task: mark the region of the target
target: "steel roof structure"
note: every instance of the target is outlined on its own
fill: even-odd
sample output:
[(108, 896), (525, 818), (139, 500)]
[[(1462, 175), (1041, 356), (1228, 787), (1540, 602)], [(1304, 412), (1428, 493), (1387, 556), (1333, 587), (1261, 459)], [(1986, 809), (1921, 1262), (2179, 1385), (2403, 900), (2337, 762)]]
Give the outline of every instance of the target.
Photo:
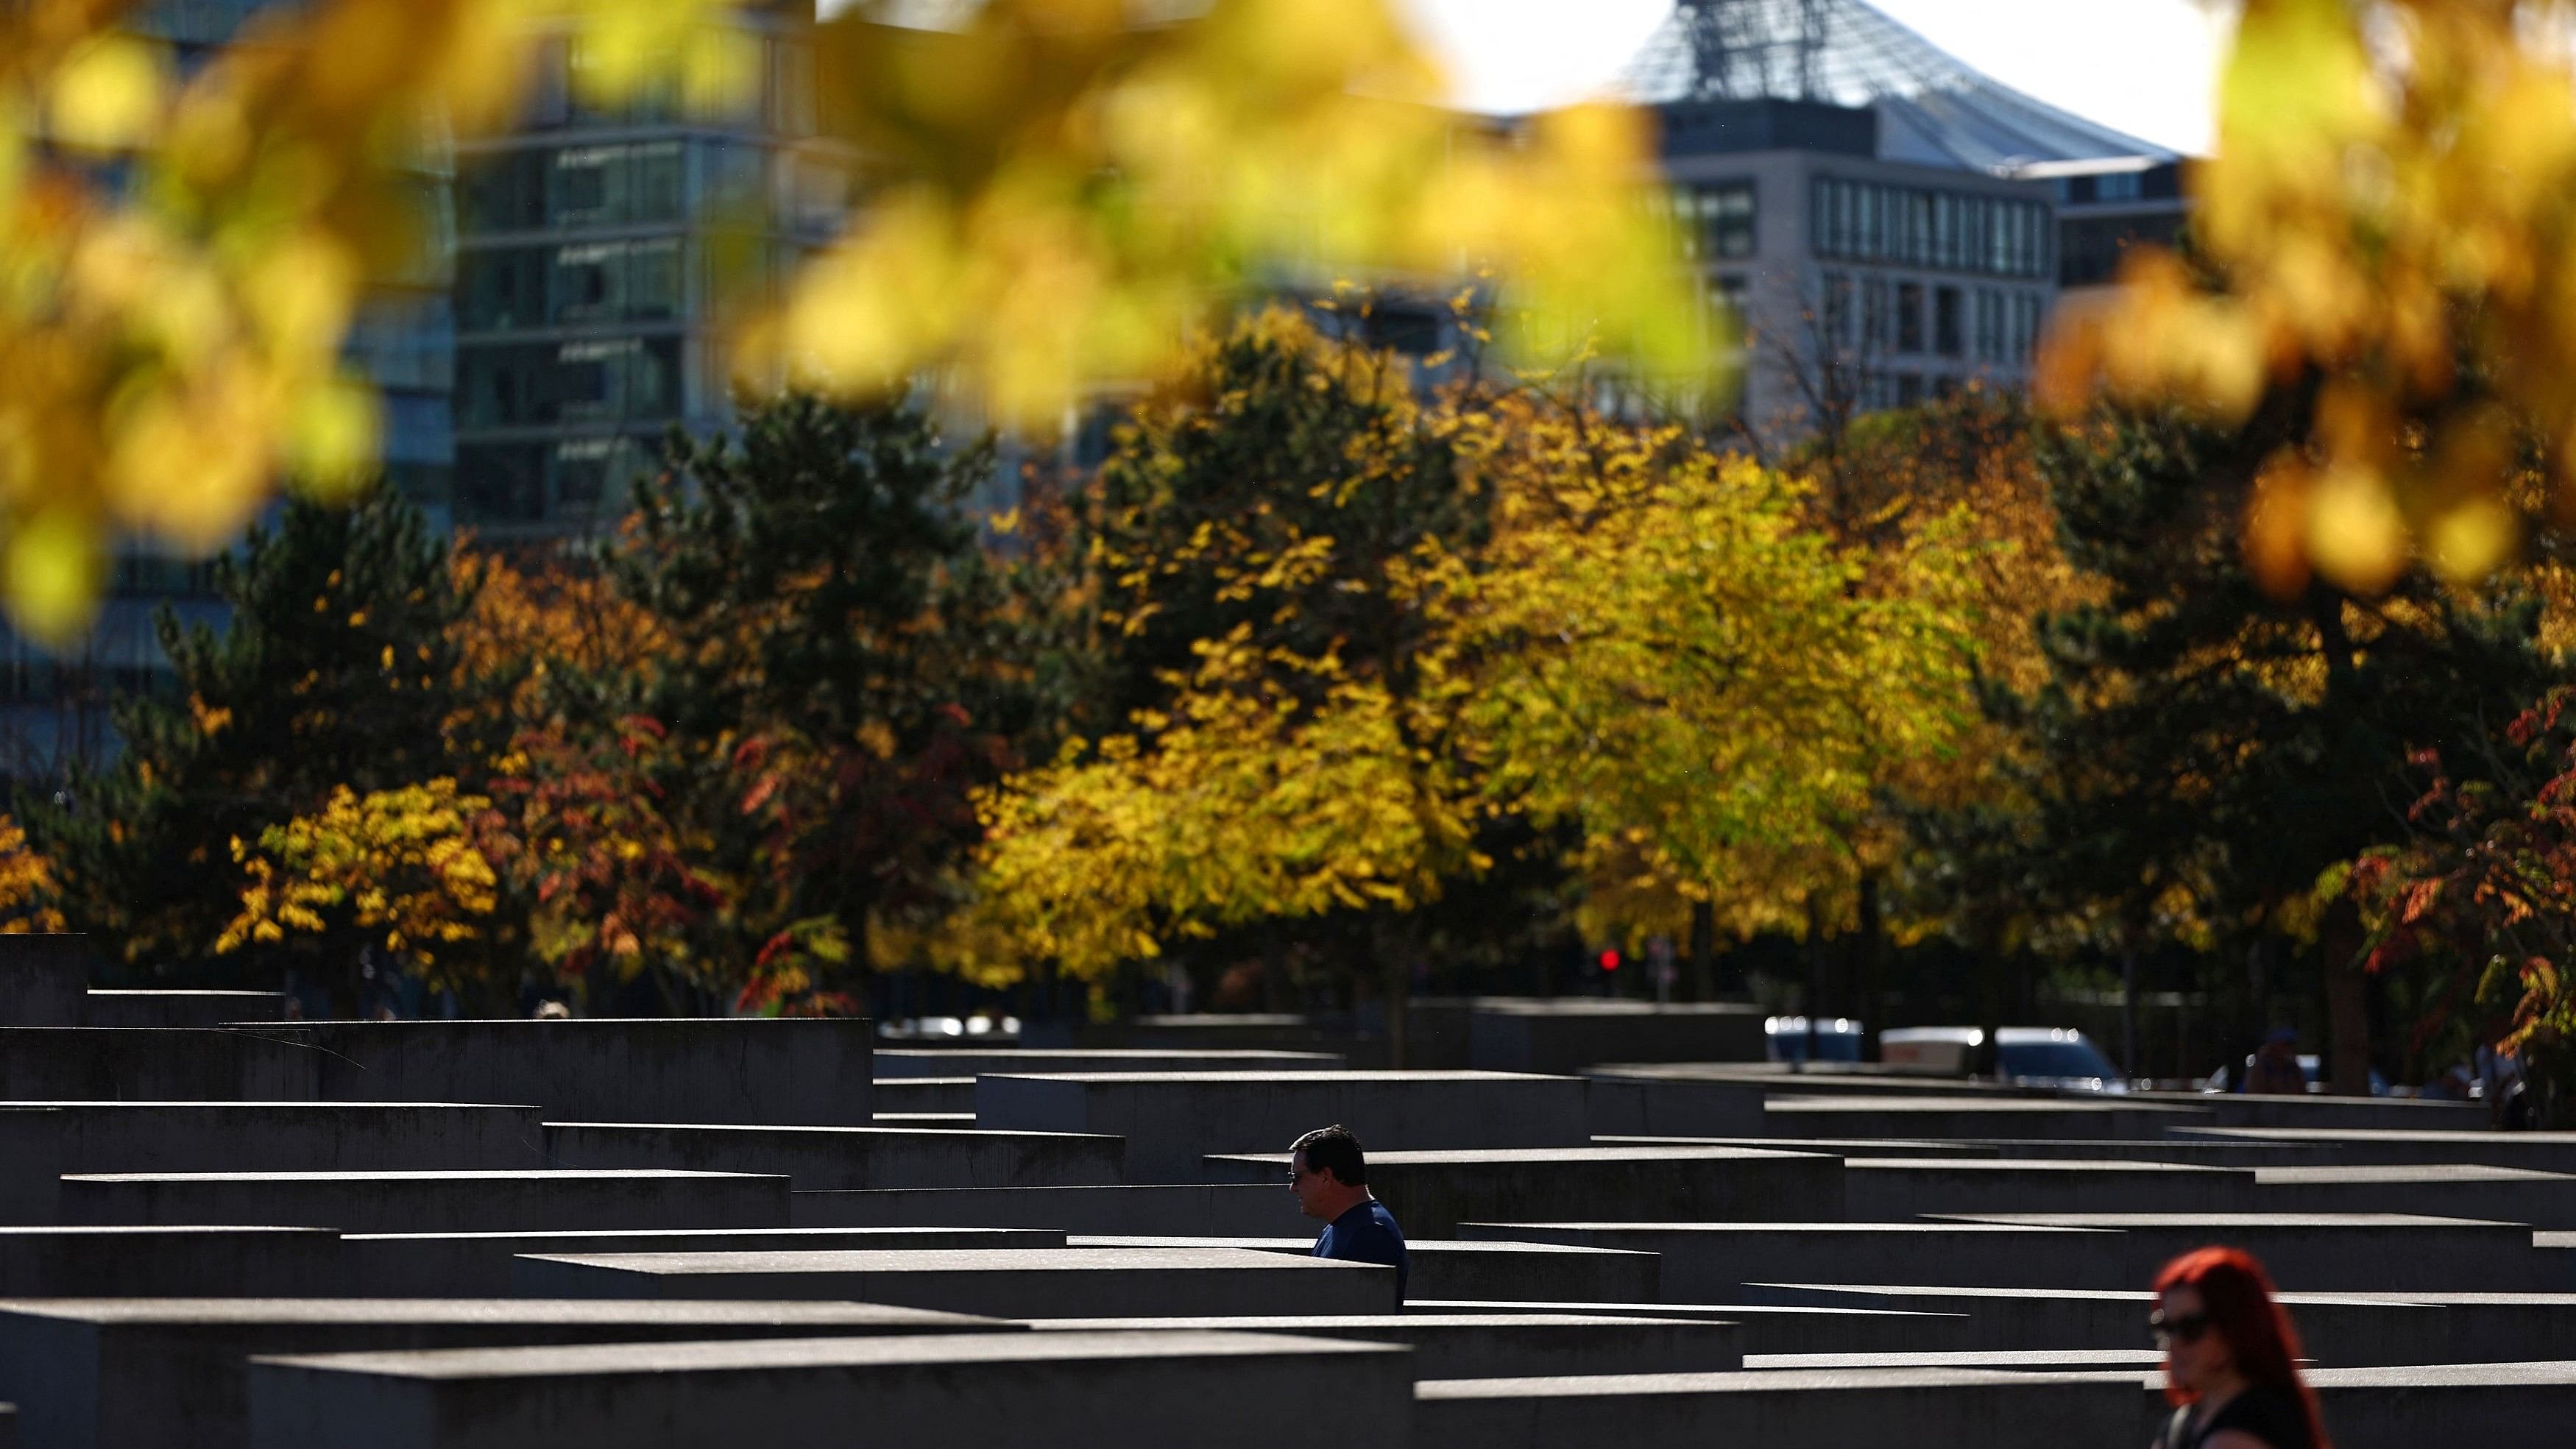
[(1620, 87), (1630, 99), (1645, 103), (1774, 99), (1814, 100), (1874, 108), (1879, 118), (1879, 154), (1886, 159), (2009, 175), (2034, 165), (2144, 160), (2150, 163), (2183, 159), (2174, 151), (2052, 107), (1980, 73), (1862, 0), (1678, 0), (1675, 12), (1631, 61)]

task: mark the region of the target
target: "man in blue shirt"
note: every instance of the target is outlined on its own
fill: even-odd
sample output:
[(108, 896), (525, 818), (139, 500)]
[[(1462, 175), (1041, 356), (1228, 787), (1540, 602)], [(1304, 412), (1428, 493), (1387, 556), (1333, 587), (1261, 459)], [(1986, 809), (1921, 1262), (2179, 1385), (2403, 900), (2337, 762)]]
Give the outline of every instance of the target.
[(1362, 1146), (1346, 1127), (1335, 1125), (1306, 1133), (1292, 1146), (1292, 1186), (1304, 1214), (1327, 1222), (1312, 1251), (1312, 1256), (1382, 1264), (1395, 1268), (1399, 1303), (1404, 1299), (1410, 1264), (1404, 1238), (1391, 1212), (1368, 1191)]

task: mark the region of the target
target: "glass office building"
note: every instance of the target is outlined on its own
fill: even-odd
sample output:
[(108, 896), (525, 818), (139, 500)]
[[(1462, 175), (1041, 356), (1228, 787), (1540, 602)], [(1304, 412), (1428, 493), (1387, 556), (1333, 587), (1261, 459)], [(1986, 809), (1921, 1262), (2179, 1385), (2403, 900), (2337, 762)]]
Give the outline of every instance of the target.
[(758, 81), (730, 115), (694, 115), (666, 91), (607, 107), (586, 100), (579, 40), (552, 38), (542, 47), (534, 92), (520, 124), (507, 135), (458, 145), (456, 269), (455, 520), (489, 538), (580, 533), (622, 514), (627, 480), (651, 466), (668, 431), (714, 432), (730, 420), (725, 324), (736, 309), (766, 302), (799, 258), (835, 234), (849, 207), (848, 168), (818, 139), (809, 6), (744, 6), (733, 19)]

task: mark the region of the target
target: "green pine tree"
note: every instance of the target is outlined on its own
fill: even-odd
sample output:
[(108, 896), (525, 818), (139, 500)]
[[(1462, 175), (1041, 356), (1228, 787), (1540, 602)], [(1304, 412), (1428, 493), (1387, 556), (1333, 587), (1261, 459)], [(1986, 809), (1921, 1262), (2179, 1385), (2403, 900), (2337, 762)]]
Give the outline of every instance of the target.
[(339, 784), (364, 792), (452, 773), (444, 725), (461, 702), (456, 653), (448, 631), (471, 603), (452, 575), (448, 546), (431, 536), (418, 510), (386, 488), (345, 509), (297, 500), (216, 565), (215, 589), (231, 609), (224, 628), (182, 624), (166, 607), (155, 622), (177, 680), (171, 695), (120, 699), (114, 714), (123, 749), (104, 767), (74, 769), (61, 794), (26, 811), (29, 834), (57, 864), (63, 908), (73, 930), (91, 933), (103, 960), (142, 980), (231, 980), (243, 970), (236, 957), (217, 962), (211, 947), (240, 906), (232, 845), (317, 806)]

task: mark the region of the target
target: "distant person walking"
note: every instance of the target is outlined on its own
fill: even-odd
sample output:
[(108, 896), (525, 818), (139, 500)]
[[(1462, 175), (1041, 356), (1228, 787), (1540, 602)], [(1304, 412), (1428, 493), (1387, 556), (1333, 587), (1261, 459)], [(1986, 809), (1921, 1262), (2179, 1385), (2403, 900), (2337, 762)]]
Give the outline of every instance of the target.
[(2295, 1367), (2302, 1349), (2287, 1315), (2277, 1302), (2265, 1271), (2253, 1257), (2238, 1249), (2211, 1246), (2182, 1256), (2167, 1264), (2153, 1283), (2160, 1302), (2150, 1319), (2151, 1331), (2164, 1353), (2168, 1398), (2179, 1406), (2150, 1449), (2329, 1449), (2316, 1400)]
[(2306, 1076), (2298, 1060), (2296, 1031), (2288, 1026), (2273, 1029), (2258, 1051), (2247, 1057), (2240, 1092), (2248, 1094), (2303, 1095), (2307, 1089)]
[(1345, 1127), (1336, 1124), (1307, 1133), (1292, 1144), (1292, 1188), (1305, 1215), (1328, 1223), (1312, 1249), (1312, 1256), (1381, 1264), (1395, 1268), (1399, 1303), (1405, 1298), (1410, 1263), (1404, 1236), (1390, 1211), (1368, 1191), (1364, 1156), (1358, 1139)]

